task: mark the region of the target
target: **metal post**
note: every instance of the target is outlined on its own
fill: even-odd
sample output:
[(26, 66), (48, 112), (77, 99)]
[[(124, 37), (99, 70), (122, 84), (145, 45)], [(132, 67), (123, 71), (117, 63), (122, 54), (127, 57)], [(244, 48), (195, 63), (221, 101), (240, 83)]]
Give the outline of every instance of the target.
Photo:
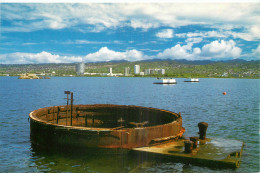
[(68, 117), (68, 112), (69, 98), (69, 94), (71, 94), (71, 92), (69, 91), (64, 91), (64, 94), (67, 94), (67, 98), (64, 99), (67, 99), (67, 103), (66, 112), (66, 125), (68, 125), (68, 121), (67, 123), (68, 119), (69, 115)]
[(68, 119), (68, 108), (69, 100), (68, 96), (69, 97), (67, 92), (67, 101), (66, 114), (66, 126), (68, 123), (67, 124)]
[(184, 141), (185, 148), (185, 152), (188, 153), (192, 153), (193, 147), (193, 142), (191, 141)]
[(72, 126), (72, 122), (73, 110), (73, 92), (71, 92), (71, 121), (70, 125)]
[(201, 122), (199, 123), (198, 124), (200, 137), (198, 138), (203, 140), (206, 139), (206, 133), (208, 125), (208, 123), (204, 122)]
[(59, 107), (58, 106), (57, 118), (57, 122), (56, 123), (58, 124), (59, 110)]
[(54, 117), (55, 113), (54, 110), (55, 112), (55, 107), (54, 105), (53, 110), (52, 116)]

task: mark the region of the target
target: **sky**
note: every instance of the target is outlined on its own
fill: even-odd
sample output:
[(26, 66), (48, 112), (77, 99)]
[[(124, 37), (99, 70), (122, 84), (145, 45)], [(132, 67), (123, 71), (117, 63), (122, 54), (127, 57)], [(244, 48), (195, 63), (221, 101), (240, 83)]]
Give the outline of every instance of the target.
[(23, 64), (56, 63), (92, 62), (118, 60), (137, 61), (151, 59), (162, 59), (211, 60), (215, 61), (224, 60), (238, 59), (251, 60), (260, 60), (260, 3), (254, 2), (247, 3), (243, 2), (186, 3), (167, 2), (161, 3), (152, 2), (148, 3), (140, 3), (136, 2), (132, 3), (97, 3), (89, 2), (87, 3), (0, 3), (0, 64)]

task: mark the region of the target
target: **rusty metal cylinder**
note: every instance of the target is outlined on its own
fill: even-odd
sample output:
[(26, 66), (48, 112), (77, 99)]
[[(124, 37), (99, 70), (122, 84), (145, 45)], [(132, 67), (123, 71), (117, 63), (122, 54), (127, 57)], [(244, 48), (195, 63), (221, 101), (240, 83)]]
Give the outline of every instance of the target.
[(186, 154), (187, 153), (191, 153), (193, 149), (193, 143), (195, 142), (189, 141), (184, 141), (185, 149)]
[(193, 143), (193, 148), (197, 148), (198, 140), (200, 138), (196, 137), (190, 137), (190, 139)]
[(199, 132), (200, 136), (199, 139), (206, 139), (206, 130), (207, 132), (208, 123), (204, 122), (200, 122), (199, 124), (198, 122)]

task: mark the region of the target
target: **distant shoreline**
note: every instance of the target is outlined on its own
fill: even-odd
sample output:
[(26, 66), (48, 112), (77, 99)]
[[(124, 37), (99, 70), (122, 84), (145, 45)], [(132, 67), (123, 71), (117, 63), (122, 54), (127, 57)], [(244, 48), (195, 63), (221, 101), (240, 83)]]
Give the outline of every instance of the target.
[[(58, 75), (54, 76), (49, 76), (50, 78), (55, 77), (68, 77), (72, 78), (75, 77), (79, 78), (80, 77), (92, 77), (109, 78), (111, 77), (114, 78), (118, 77), (123, 78), (154, 78), (156, 79), (157, 77), (160, 78), (182, 78), (186, 79), (184, 78), (190, 78), (188, 77), (181, 77), (167, 76), (169, 77), (162, 76), (93, 76), (95, 75), (89, 76), (67, 76)], [(259, 78), (245, 77), (197, 77), (193, 76), (195, 77), (190, 77), (191, 78), (208, 78), (225, 79), (260, 79), (260, 76)], [(19, 75), (12, 75), (8, 76), (4, 75), (0, 75), (0, 77), (17, 77), (18, 80)]]

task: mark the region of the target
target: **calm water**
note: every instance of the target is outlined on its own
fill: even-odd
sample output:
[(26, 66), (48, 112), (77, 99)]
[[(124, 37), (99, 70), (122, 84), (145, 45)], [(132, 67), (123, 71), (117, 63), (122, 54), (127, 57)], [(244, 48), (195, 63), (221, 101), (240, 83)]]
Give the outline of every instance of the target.
[[(177, 78), (178, 85), (153, 85), (154, 78), (99, 78), (75, 77), (71, 78), (63, 77), (54, 77), (49, 80), (18, 80), (17, 77), (0, 77), (0, 172), (43, 172), (47, 171), (60, 172), (259, 172), (259, 102), (260, 80), (242, 79), (200, 79), (200, 83), (189, 83), (183, 82), (184, 79)], [(94, 153), (92, 152), (84, 153), (76, 151), (56, 152), (54, 151), (48, 152), (36, 150), (31, 146), (28, 114), (32, 111), (39, 108), (56, 105), (66, 104), (64, 92), (66, 90), (74, 91), (75, 104), (111, 104), (136, 105), (159, 108), (182, 113), (183, 121), (183, 125), (186, 129), (185, 136), (197, 136), (198, 129), (197, 126), (198, 122), (204, 121), (209, 124), (207, 135), (209, 137), (226, 138), (244, 141), (245, 145), (242, 160), (241, 167), (235, 171), (231, 170), (224, 170), (212, 169), (174, 162), (165, 159), (151, 158), (129, 154), (118, 154)], [(222, 95), (223, 90), (227, 92), (227, 95)]]

